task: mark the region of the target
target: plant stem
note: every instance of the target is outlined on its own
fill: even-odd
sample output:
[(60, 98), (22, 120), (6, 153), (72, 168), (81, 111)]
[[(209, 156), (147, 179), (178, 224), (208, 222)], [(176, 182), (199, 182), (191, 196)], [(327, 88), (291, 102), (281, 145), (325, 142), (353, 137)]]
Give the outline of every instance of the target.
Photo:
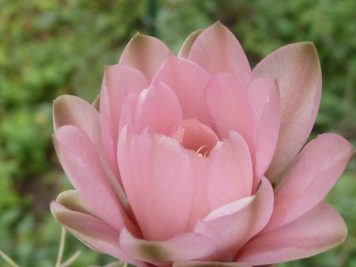
[(18, 265), (8, 256), (0, 249), (0, 256), (12, 267), (19, 267), (19, 265)]
[(62, 226), (61, 235), (61, 236), (59, 248), (57, 259), (55, 267), (60, 267), (61, 265), (61, 263), (63, 255), (65, 243), (66, 231)]
[(62, 267), (66, 267), (70, 266), (70, 264), (74, 262), (80, 255), (81, 251), (77, 250), (79, 251), (77, 251), (69, 258), (61, 265), (59, 266)]

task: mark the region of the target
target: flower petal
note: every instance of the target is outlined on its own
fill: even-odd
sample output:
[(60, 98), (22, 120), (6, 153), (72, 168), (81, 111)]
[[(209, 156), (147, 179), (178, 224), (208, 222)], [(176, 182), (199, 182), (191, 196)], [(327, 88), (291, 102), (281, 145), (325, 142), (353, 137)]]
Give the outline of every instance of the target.
[(298, 219), (277, 229), (259, 234), (246, 245), (241, 253), (237, 256), (237, 260), (250, 263), (253, 265), (262, 265), (278, 263), (309, 257), (320, 253), (332, 248), (341, 243), (345, 240), (347, 233), (347, 229), (343, 220), (337, 212), (331, 207), (324, 203), (322, 203)]
[(59, 97), (54, 101), (53, 112), (54, 127), (56, 131), (60, 126), (71, 125), (80, 129), (89, 137), (90, 141), (94, 144), (100, 158), (103, 167), (112, 184), (122, 196), (123, 191), (119, 183), (118, 174), (114, 174), (109, 162), (107, 155), (104, 151), (103, 142), (101, 142), (106, 140), (102, 138), (100, 129), (99, 114), (95, 108), (90, 104), (78, 97), (69, 95), (65, 95), (60, 97)]
[(133, 258), (155, 264), (156, 263), (197, 259), (208, 256), (215, 251), (215, 245), (211, 240), (203, 235), (192, 233), (185, 233), (177, 235), (170, 239), (163, 241), (149, 241), (136, 238), (130, 232), (123, 228), (120, 235), (120, 246), (126, 254)]
[(206, 184), (209, 205), (211, 211), (226, 204), (251, 195), (252, 191), (253, 175), (251, 156), (247, 145), (245, 141), (237, 132), (231, 131), (229, 139), (225, 139), (223, 142), (219, 142), (210, 153)]
[(92, 103), (92, 105), (95, 109), (95, 110), (99, 111), (100, 109), (100, 94), (98, 95), (97, 96)]
[(255, 122), (249, 101), (246, 88), (240, 84), (236, 80), (234, 76), (228, 73), (224, 73), (214, 77), (206, 91), (206, 100), (211, 113), (221, 138), (228, 138), (230, 130), (235, 130), (241, 134), (247, 142), (253, 152), (253, 131)]
[(219, 250), (218, 255), (223, 256), (225, 260), (231, 261), (233, 259), (237, 252), (246, 242), (263, 229), (268, 222), (272, 213), (273, 203), (273, 189), (269, 181), (264, 177), (256, 194), (256, 195), (238, 200), (213, 211), (204, 219), (198, 222), (194, 232), (200, 233), (211, 238), (217, 245)]
[(321, 70), (316, 50), (313, 44), (305, 42), (288, 45), (281, 48), (272, 53), (265, 58), (257, 65), (253, 71), (254, 78), (263, 77), (267, 77), (273, 79), (277, 79), (280, 91), (281, 101), (281, 109), (282, 115), (278, 146), (267, 175), (271, 179), (276, 179), (290, 163), (302, 147), (307, 139), (311, 131), (314, 124), (319, 106), (321, 93)]
[(68, 178), (80, 195), (92, 213), (109, 224), (117, 230), (121, 229), (129, 221), (124, 218), (124, 211), (121, 205), (118, 197), (103, 168), (98, 154), (93, 144), (83, 131), (73, 126), (63, 126), (54, 133), (54, 142), (57, 153), (62, 166)]
[(213, 74), (217, 74), (225, 72), (229, 72), (238, 77), (240, 83), (246, 86), (250, 80), (252, 76), (251, 70), (246, 56), (240, 44), (234, 35), (224, 26), (219, 22), (213, 23), (213, 25), (202, 31), (196, 39), (191, 48), (189, 54), (188, 59), (194, 61)]
[(80, 212), (88, 214), (92, 214), (91, 213), (89, 209), (85, 203), (81, 198), (79, 194), (76, 190), (68, 190), (60, 193), (57, 197), (56, 202), (57, 202), (69, 209), (73, 211)]
[(154, 79), (158, 82), (162, 82), (168, 85), (174, 91), (178, 98), (182, 108), (184, 118), (195, 118), (204, 123), (210, 126), (212, 125), (212, 119), (207, 105), (205, 99), (205, 91), (212, 77), (207, 71), (195, 63), (185, 59), (180, 58), (176, 58), (173, 56), (169, 56), (167, 60), (158, 71)]
[(173, 267), (253, 267), (253, 266), (247, 263), (233, 262), (221, 262), (197, 261), (186, 261), (184, 262), (174, 262)]
[(111, 226), (103, 221), (95, 217), (85, 213), (71, 210), (57, 202), (51, 202), (51, 211), (54, 217), (59, 223), (63, 224), (68, 231), (69, 231), (90, 248), (100, 253), (104, 253), (139, 266), (147, 266), (129, 257), (124, 253), (122, 251), (119, 246), (119, 232)]
[(123, 107), (123, 102), (127, 95), (132, 93), (137, 94), (148, 86), (148, 82), (144, 75), (139, 71), (129, 66), (125, 66), (117, 64), (115, 65), (106, 66), (102, 86), (100, 100), (100, 123), (103, 143), (111, 165), (116, 175), (119, 176), (119, 173), (117, 163), (117, 152), (116, 152), (119, 133), (119, 122), (121, 111)]
[(190, 51), (192, 46), (197, 38), (203, 30), (200, 29), (200, 30), (195, 31), (190, 34), (186, 39), (180, 49), (178, 55), (178, 57), (182, 57), (184, 58), (188, 57)]
[(123, 183), (128, 199), (136, 218), (145, 239), (152, 240), (165, 240), (186, 231), (188, 220), (191, 212), (193, 196), (196, 182), (194, 175), (193, 167), (188, 154), (180, 145), (176, 140), (162, 135), (152, 134), (146, 131), (139, 135), (130, 133), (126, 127), (122, 132), (119, 140), (118, 159)]
[(280, 98), (277, 81), (266, 78), (259, 78), (252, 81), (249, 86), (248, 92), (251, 105), (255, 118), (256, 123), (255, 132), (255, 147), (253, 152), (255, 164), (255, 174), (257, 179), (254, 184), (254, 188), (256, 188), (261, 178), (265, 173), (274, 155), (278, 140), (281, 114), (280, 107)]
[(286, 174), (281, 183), (275, 191), (275, 203), (274, 212), (270, 223), (268, 227), (271, 229), (281, 226), (290, 222), (309, 211), (323, 200), (334, 185), (346, 167), (352, 154), (352, 145), (342, 137), (335, 134), (322, 134), (306, 146), (297, 157), (295, 161)]
[(146, 75), (147, 79), (151, 80), (160, 66), (165, 61), (167, 56), (171, 53), (166, 45), (156, 38), (149, 36), (140, 34), (136, 34), (130, 41), (124, 50), (122, 54), (120, 59), (119, 64), (129, 65), (139, 70)]
[(54, 101), (53, 106), (53, 119), (54, 129), (56, 130), (62, 126), (67, 125), (72, 125), (77, 127), (84, 131), (97, 148), (101, 147), (101, 137), (99, 123), (99, 115), (96, 109), (92, 105), (80, 98), (76, 96), (68, 95), (64, 95), (59, 97)]
[(129, 124), (130, 129), (137, 133), (141, 132), (147, 128), (152, 132), (168, 135), (172, 135), (177, 129), (182, 120), (182, 111), (178, 99), (170, 87), (161, 82), (154, 82), (149, 89), (144, 89), (138, 96), (131, 96), (125, 101), (120, 122), (120, 130)]

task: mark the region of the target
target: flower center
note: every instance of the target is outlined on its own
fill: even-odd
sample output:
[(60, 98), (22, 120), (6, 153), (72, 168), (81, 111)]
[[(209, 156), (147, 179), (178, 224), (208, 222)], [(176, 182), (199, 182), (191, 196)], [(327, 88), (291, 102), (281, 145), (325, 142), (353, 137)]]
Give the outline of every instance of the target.
[(211, 128), (204, 124), (203, 124), (196, 119), (185, 119), (181, 124), (175, 134), (175, 138), (180, 142), (182, 146), (188, 149), (195, 151), (199, 156), (203, 157), (207, 157), (214, 146), (218, 142), (219, 138)]

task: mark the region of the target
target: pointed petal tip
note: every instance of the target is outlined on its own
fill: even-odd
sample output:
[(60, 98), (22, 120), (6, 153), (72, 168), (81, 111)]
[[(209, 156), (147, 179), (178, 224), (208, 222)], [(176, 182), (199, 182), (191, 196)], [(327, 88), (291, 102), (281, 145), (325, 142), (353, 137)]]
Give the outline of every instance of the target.
[(210, 27), (221, 27), (226, 28), (226, 26), (219, 20), (215, 21)]
[(61, 204), (60, 204), (56, 201), (51, 201), (50, 204), (50, 210), (52, 215), (55, 219), (55, 220), (59, 222), (60, 221), (59, 218), (59, 213), (61, 210), (62, 209)]
[(172, 53), (166, 45), (158, 39), (154, 37), (141, 34), (136, 34), (128, 43), (123, 51), (119, 60), (119, 64), (128, 65), (133, 67), (143, 72), (150, 81), (153, 78), (156, 72), (164, 61), (168, 54)]
[(180, 49), (178, 53), (178, 57), (185, 58), (187, 58), (189, 54), (191, 48), (195, 41), (201, 33), (204, 30), (202, 29), (198, 29), (190, 34), (185, 40)]

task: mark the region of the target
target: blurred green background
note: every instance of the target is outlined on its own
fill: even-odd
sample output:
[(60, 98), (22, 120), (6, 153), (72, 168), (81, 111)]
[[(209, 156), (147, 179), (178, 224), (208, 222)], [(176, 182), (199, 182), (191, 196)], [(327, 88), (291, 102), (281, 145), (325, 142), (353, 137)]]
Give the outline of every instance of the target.
[[(35, 266), (39, 267), (54, 266), (60, 237), (60, 228), (51, 217), (48, 204), (61, 191), (70, 187), (63, 174), (53, 150), (51, 139), (52, 126), (51, 119), (51, 109), (53, 98), (65, 93), (78, 95), (92, 102), (99, 91), (104, 65), (116, 63), (123, 47), (137, 31), (157, 36), (176, 51), (189, 33), (199, 28), (206, 27), (218, 19), (232, 30), (238, 37), (248, 55), (253, 66), (268, 53), (287, 43), (307, 40), (315, 43), (318, 51), (323, 72), (323, 94), (321, 108), (313, 134), (330, 131), (339, 133), (356, 143), (356, 0), (300, 0), (296, 1), (272, 0), (181, 1), (177, 0), (160, 1), (156, 0), (139, 1), (127, 0), (110, 1), (66, 0), (0, 0), (0, 249), (6, 252), (21, 266)], [(340, 211), (349, 227), (349, 236), (346, 242), (336, 249), (313, 258), (281, 265), (290, 266), (356, 267), (356, 168), (353, 162), (328, 199)], [(64, 258), (67, 258), (77, 250), (81, 250), (81, 255), (72, 266), (104, 265), (114, 260), (89, 251), (78, 241), (68, 235)], [(0, 257), (0, 267), (7, 265)]]

